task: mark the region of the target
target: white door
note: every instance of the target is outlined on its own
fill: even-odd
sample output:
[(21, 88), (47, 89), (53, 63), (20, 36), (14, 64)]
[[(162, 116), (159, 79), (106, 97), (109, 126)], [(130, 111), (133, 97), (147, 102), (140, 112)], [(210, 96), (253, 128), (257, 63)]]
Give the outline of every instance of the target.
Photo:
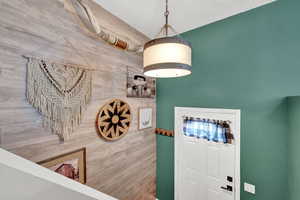
[[(240, 110), (215, 109), (189, 108), (176, 107), (175, 110), (175, 200), (240, 200)], [(222, 120), (229, 120), (232, 133), (234, 136), (233, 144), (224, 144), (186, 136), (183, 133), (183, 118), (184, 116), (209, 119)]]

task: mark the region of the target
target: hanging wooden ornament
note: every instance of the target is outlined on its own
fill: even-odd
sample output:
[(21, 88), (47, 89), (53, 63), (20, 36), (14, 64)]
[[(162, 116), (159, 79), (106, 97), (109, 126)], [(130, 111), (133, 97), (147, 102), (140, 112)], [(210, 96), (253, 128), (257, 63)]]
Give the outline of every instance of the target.
[(97, 116), (97, 128), (99, 132), (100, 135), (104, 138), (111, 141), (119, 139), (125, 135), (128, 131), (130, 126), (131, 120), (131, 115), (130, 106), (125, 102), (119, 99), (112, 99), (103, 106), (100, 110)]

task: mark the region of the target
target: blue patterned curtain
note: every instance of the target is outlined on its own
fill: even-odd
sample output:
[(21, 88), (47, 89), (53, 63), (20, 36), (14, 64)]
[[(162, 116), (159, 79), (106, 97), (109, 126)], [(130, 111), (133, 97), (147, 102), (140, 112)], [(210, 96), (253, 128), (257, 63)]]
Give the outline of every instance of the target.
[(226, 143), (231, 143), (232, 137), (228, 123), (224, 121), (205, 119), (186, 117), (185, 117), (183, 122), (183, 131), (186, 136), (199, 138), (206, 139), (209, 141), (219, 142)]

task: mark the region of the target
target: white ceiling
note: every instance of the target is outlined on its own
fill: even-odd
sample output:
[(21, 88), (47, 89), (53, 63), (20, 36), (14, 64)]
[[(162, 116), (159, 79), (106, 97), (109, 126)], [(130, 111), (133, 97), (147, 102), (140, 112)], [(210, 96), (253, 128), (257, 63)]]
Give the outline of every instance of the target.
[[(169, 19), (170, 23), (176, 30), (179, 33), (185, 32), (211, 23), (260, 6), (273, 1), (274, 0), (169, 0), (169, 6), (170, 14)], [(152, 38), (157, 34), (164, 23), (165, 0), (96, 0), (101, 6), (139, 31)]]

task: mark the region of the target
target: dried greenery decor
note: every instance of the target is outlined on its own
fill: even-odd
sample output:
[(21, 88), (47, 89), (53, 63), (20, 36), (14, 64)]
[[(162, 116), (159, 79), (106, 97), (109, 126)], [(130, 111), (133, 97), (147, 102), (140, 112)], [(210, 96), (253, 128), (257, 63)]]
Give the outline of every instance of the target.
[(86, 2), (87, 0), (65, 0), (65, 7), (67, 6), (75, 16), (79, 25), (85, 30), (89, 33), (89, 35), (97, 39), (101, 39), (112, 45), (121, 49), (139, 53), (142, 52), (142, 45), (139, 45), (134, 42), (128, 38), (123, 37), (106, 29), (102, 26), (99, 23), (92, 10)]
[(26, 94), (28, 102), (42, 114), (44, 125), (50, 128), (53, 133), (58, 135), (62, 141), (70, 138), (71, 134), (80, 123), (82, 119), (84, 111), (91, 99), (92, 85), (92, 74), (90, 70), (84, 69), (77, 65), (61, 64), (42, 59), (32, 57), (28, 57), (27, 72), (27, 90)]
[(97, 117), (97, 127), (100, 135), (107, 140), (115, 140), (119, 139), (125, 135), (128, 131), (130, 126), (131, 120), (131, 113), (129, 105), (125, 102), (119, 99), (112, 99), (112, 100), (106, 103), (100, 110)]

